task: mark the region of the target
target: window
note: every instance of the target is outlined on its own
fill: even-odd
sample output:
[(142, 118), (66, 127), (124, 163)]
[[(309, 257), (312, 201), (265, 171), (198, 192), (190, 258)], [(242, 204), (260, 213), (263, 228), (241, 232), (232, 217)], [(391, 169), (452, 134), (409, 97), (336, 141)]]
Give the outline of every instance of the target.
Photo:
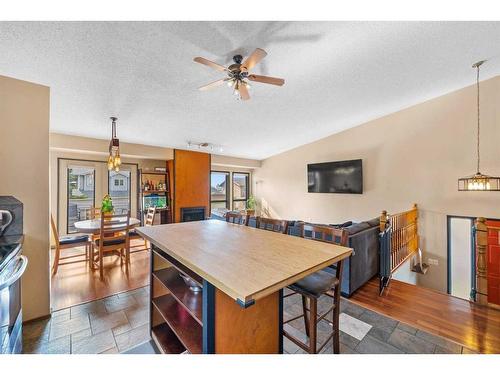
[(88, 218), (88, 214), (94, 205), (95, 193), (94, 179), (95, 173), (95, 169), (91, 167), (67, 167), (67, 195), (68, 199), (67, 204), (67, 233), (75, 233), (77, 229), (73, 226), (76, 221), (85, 220)]
[(232, 174), (232, 181), (233, 201), (233, 205), (232, 210), (242, 210), (246, 209), (246, 202), (249, 196), (249, 173), (236, 172)]
[(121, 170), (119, 172), (109, 171), (109, 189), (108, 193), (112, 199), (114, 208), (116, 214), (126, 213), (126, 211), (130, 210), (131, 182), (131, 171)]
[(229, 172), (213, 171), (211, 173), (210, 200), (211, 198), (211, 214), (218, 216), (224, 216), (225, 211), (229, 209), (229, 192), (228, 188), (230, 175)]

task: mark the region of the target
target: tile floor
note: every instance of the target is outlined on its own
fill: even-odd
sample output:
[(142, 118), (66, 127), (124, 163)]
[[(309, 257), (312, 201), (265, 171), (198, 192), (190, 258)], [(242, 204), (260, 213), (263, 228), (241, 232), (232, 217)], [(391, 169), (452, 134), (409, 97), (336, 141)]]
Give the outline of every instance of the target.
[[(341, 302), (340, 325), (340, 350), (342, 354), (401, 354), (405, 353), (412, 354), (465, 354), (473, 353), (468, 349), (439, 336), (433, 335), (379, 314), (355, 304), (346, 299), (342, 298)], [(295, 295), (286, 299), (284, 306), (285, 319), (301, 314), (302, 305), (300, 296)], [(286, 330), (303, 341), (307, 341), (302, 318), (285, 325)], [(319, 323), (318, 336), (318, 345), (322, 344), (331, 332), (331, 327), (324, 321)], [(305, 352), (285, 337), (284, 342), (284, 353), (295, 354), (305, 353)], [(325, 311), (331, 299), (325, 297), (320, 299), (318, 306), (318, 311)], [(330, 341), (322, 351), (323, 354), (334, 352)]]
[(149, 314), (148, 310), (149, 286), (122, 293), (99, 300), (75, 306), (54, 312), (51, 318), (26, 324), (23, 328), (23, 349), (24, 353), (68, 354), (72, 353), (83, 354), (116, 353), (125, 351), (149, 339)]
[[(96, 354), (100, 353), (109, 354), (127, 351), (149, 340), (148, 286), (95, 301), (54, 312), (51, 318), (26, 324), (23, 328), (23, 337), (24, 353)], [(361, 307), (342, 298), (340, 322), (340, 352), (345, 354), (380, 353), (471, 353), (468, 349), (443, 338), (430, 334)], [(302, 308), (300, 296), (295, 295), (286, 299), (284, 304), (285, 319), (300, 314)], [(305, 341), (306, 337), (302, 318), (284, 326), (289, 332)], [(318, 343), (322, 342), (331, 332), (331, 327), (324, 321), (319, 324)], [(299, 354), (304, 352), (289, 340), (284, 339), (284, 352), (292, 354)], [(321, 312), (328, 304), (330, 299), (320, 299), (318, 308)], [(328, 343), (321, 353), (332, 353), (332, 344)]]

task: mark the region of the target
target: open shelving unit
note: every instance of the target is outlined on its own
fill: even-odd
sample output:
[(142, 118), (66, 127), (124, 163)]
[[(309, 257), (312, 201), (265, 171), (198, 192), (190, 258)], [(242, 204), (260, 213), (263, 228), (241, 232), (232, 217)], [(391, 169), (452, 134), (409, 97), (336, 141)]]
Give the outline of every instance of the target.
[(164, 354), (183, 353), (201, 354), (203, 350), (202, 343), (203, 329), (202, 308), (202, 291), (194, 292), (184, 282), (180, 275), (180, 271), (154, 248), (152, 253), (151, 296), (151, 335), (159, 350)]
[[(171, 223), (172, 221), (170, 186), (169, 173), (168, 171), (162, 172), (151, 172), (140, 169), (139, 172), (139, 202), (141, 223), (143, 223), (145, 212), (146, 212), (148, 203), (146, 203), (147, 200), (151, 200), (153, 196), (158, 199), (165, 199), (165, 206), (157, 207), (156, 210), (160, 217), (160, 224), (164, 224)], [(160, 182), (166, 185), (166, 189), (155, 189), (145, 190), (144, 185), (146, 181), (149, 181), (156, 185)]]

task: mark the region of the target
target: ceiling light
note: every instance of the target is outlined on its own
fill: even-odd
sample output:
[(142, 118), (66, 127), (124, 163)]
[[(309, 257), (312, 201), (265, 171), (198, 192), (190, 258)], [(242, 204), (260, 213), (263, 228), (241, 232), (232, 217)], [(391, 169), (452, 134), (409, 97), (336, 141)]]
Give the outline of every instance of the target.
[(485, 175), (480, 172), (480, 96), (479, 73), (480, 67), (486, 60), (473, 64), (472, 68), (476, 68), (477, 72), (476, 76), (477, 98), (477, 169), (476, 174), (458, 179), (458, 191), (500, 191), (500, 177), (496, 177)]
[(205, 142), (196, 142), (188, 141), (187, 143), (187, 147), (189, 148), (196, 147), (200, 150), (209, 150), (212, 152), (214, 151), (223, 152), (223, 146), (211, 143)]
[(120, 153), (119, 146), (119, 140), (116, 136), (116, 123), (117, 117), (109, 117), (112, 121), (112, 136), (109, 145), (109, 152), (108, 163), (107, 163), (109, 171), (114, 170), (118, 173), (121, 163)]

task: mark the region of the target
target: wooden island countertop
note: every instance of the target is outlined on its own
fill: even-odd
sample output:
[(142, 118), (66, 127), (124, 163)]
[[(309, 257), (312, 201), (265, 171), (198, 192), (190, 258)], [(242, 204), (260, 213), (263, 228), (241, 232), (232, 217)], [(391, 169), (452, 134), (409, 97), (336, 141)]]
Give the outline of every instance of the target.
[(312, 273), (351, 255), (352, 249), (328, 243), (310, 240), (216, 220), (201, 221), (136, 228), (137, 231), (154, 245), (223, 292), (243, 306), (249, 305), (264, 297), (268, 296)]

